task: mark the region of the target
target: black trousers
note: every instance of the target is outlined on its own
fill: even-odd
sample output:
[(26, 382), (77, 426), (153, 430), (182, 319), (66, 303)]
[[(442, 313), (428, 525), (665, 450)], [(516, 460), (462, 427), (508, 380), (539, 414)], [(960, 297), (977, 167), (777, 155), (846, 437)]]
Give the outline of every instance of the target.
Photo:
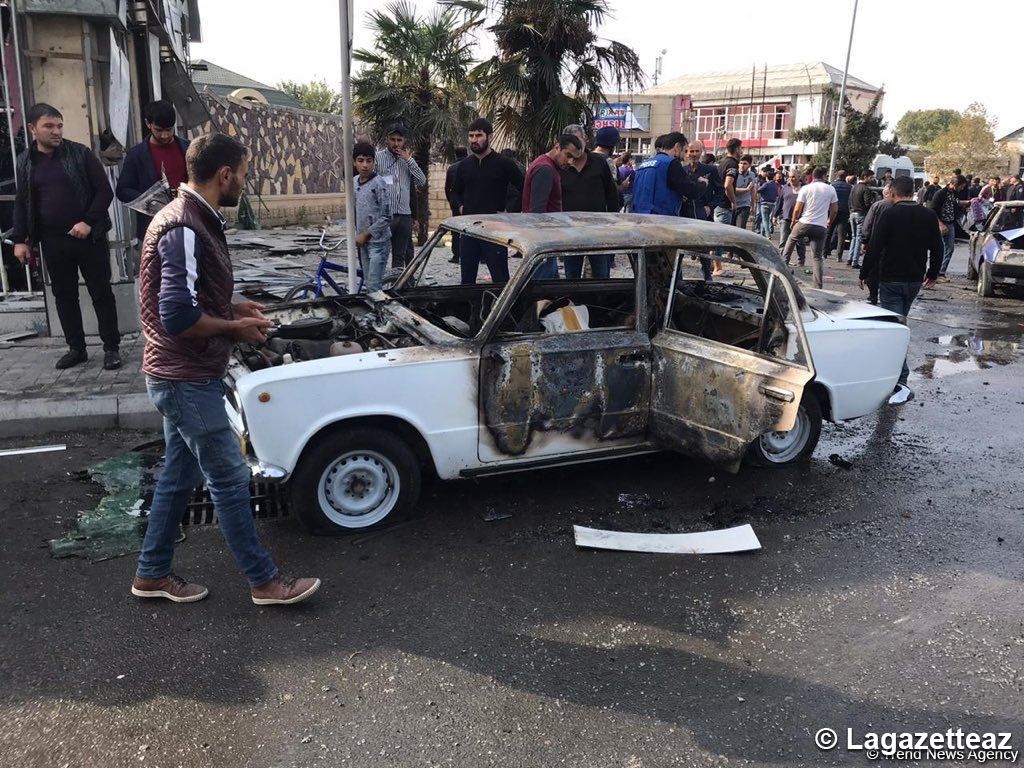
[(850, 225), (849, 220), (850, 210), (839, 209), (833, 223), (829, 228), (827, 234), (825, 252), (826, 257), (831, 254), (834, 249), (838, 249), (838, 260), (842, 261), (845, 248), (845, 237)]
[(107, 241), (80, 240), (66, 235), (44, 235), (41, 241), (43, 258), (49, 275), (56, 308), (68, 346), (75, 349), (85, 349), (85, 338), (79, 296), (79, 271), (84, 279), (94, 307), (104, 350), (117, 350), (120, 342), (115, 299), (111, 286), (111, 269)]
[(413, 222), (412, 216), (408, 214), (393, 214), (391, 223), (392, 241), (392, 251), (391, 256), (393, 268), (401, 268), (411, 261), (414, 255), (412, 238)]
[[(458, 233), (451, 233), (451, 238), (453, 257), (457, 263), (460, 259), (461, 248), (460, 237)], [(452, 208), (451, 213), (452, 217), (459, 215), (458, 211)]]

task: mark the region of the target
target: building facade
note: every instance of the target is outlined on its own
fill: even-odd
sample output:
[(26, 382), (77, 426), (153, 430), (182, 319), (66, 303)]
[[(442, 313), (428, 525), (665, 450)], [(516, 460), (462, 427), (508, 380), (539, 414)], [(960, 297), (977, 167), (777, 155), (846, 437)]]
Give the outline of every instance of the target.
[[(721, 154), (727, 141), (734, 137), (742, 139), (746, 150), (758, 163), (773, 161), (786, 167), (807, 162), (819, 149), (817, 142), (796, 142), (792, 137), (793, 131), (814, 126), (831, 126), (835, 118), (835, 104), (842, 80), (842, 70), (822, 62), (750, 68), (746, 70), (687, 75), (671, 79), (637, 94), (610, 94), (607, 103), (598, 108), (599, 120), (602, 109), (614, 116), (634, 114), (649, 115), (648, 123), (634, 119), (632, 128), (622, 118), (617, 125), (623, 137), (622, 148), (645, 156), (654, 152), (653, 143), (656, 136), (672, 131), (682, 131), (688, 138), (702, 141), (709, 152)], [(850, 75), (847, 79), (846, 96), (854, 108), (865, 112), (881, 89)]]

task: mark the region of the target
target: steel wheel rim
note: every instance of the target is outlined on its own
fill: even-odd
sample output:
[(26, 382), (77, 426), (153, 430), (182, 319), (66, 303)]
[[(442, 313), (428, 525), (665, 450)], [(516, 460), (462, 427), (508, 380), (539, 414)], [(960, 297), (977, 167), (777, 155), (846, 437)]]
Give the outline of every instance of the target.
[(344, 528), (361, 528), (373, 525), (381, 521), (394, 509), (400, 494), (400, 478), (395, 464), (388, 458), (374, 451), (351, 451), (338, 457), (325, 468), (318, 483), (318, 499), (322, 512), (333, 523)]
[(769, 432), (764, 434), (759, 438), (762, 453), (768, 461), (775, 463), (786, 463), (799, 456), (803, 449), (810, 433), (810, 420), (804, 408), (800, 406), (794, 428), (787, 432)]

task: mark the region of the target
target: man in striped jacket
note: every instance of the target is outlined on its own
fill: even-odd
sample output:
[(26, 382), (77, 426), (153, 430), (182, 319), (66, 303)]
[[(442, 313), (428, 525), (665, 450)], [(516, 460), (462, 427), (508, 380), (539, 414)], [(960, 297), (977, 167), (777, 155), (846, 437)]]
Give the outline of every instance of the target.
[(413, 187), (422, 188), (426, 183), (426, 177), (413, 158), (405, 145), (405, 128), (396, 123), (388, 128), (386, 136), (386, 148), (378, 151), (375, 160), (375, 170), (390, 186), (392, 198), (392, 219), (391, 223), (392, 241), (392, 266), (396, 268), (404, 267), (413, 257), (412, 231), (413, 223), (411, 201)]

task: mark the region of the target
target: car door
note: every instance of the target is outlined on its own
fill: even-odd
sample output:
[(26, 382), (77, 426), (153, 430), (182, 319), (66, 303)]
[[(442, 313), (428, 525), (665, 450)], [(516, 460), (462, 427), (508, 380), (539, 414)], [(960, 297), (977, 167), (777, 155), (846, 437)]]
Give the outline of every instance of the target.
[(794, 426), (804, 389), (815, 375), (795, 293), (786, 276), (777, 270), (746, 265), (756, 277), (764, 302), (760, 323), (746, 339), (756, 336), (753, 350), (671, 328), (675, 287), (670, 292), (664, 327), (652, 339), (653, 386), (650, 425), (655, 440), (663, 446), (708, 459), (735, 472), (750, 443), (766, 432), (790, 430)]
[[(527, 280), (519, 292), (529, 291), (529, 300), (513, 300), (496, 323), (496, 332), (482, 348), (479, 377), (479, 459), (484, 462), (533, 459), (627, 447), (646, 442), (651, 385), (650, 341), (643, 324), (644, 309), (639, 300), (643, 272), (640, 268), (630, 280), (580, 281), (576, 284), (609, 284), (611, 292), (631, 296), (632, 312), (616, 324), (555, 330), (511, 330), (521, 323), (521, 316), (510, 318), (514, 307), (529, 306), (547, 291), (552, 299), (573, 295), (573, 280)], [(578, 324), (572, 313), (566, 315), (570, 325)], [(591, 307), (589, 321), (595, 321), (596, 307)]]

